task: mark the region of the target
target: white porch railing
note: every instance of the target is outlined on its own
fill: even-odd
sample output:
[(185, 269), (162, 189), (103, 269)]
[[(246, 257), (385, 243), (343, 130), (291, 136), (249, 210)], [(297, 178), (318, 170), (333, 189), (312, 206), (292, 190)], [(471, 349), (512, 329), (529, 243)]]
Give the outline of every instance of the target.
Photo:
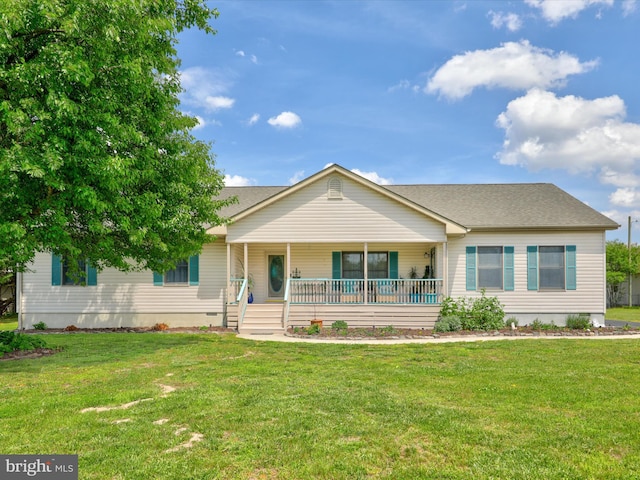
[(370, 279), (366, 281), (362, 279), (289, 279), (285, 296), (286, 304), (395, 304), (439, 304), (442, 300), (443, 279)]
[(248, 302), (248, 283), (247, 279), (242, 279), (238, 293), (236, 297), (236, 302), (238, 305), (238, 329), (241, 327), (245, 314)]

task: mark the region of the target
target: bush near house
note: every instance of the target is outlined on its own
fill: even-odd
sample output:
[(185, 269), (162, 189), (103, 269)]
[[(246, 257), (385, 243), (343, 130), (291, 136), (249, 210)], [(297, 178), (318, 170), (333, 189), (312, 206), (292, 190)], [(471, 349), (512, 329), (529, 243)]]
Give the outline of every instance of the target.
[[(457, 300), (450, 297), (445, 298), (442, 304), (439, 319), (434, 329), (444, 328), (437, 325), (445, 319), (447, 324), (451, 326), (451, 317), (459, 318), (461, 330), (492, 330), (504, 328), (504, 324), (505, 313), (502, 305), (496, 297), (487, 297), (484, 288), (481, 293), (481, 297), (474, 298), (460, 297)], [(438, 330), (441, 331), (455, 331), (453, 330)]]

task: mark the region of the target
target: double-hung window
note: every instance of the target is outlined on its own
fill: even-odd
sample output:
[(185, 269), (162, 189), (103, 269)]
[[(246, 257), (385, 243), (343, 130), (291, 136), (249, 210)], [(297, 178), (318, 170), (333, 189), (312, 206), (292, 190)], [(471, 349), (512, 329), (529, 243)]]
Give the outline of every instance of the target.
[(153, 274), (153, 281), (155, 286), (162, 286), (166, 285), (171, 286), (195, 286), (199, 285), (199, 256), (195, 255), (186, 260), (177, 261), (175, 268), (169, 270), (163, 274), (155, 272)]
[[(341, 278), (350, 279), (364, 279), (364, 252), (342, 252), (342, 267)], [(385, 278), (389, 278), (389, 256), (388, 252), (368, 252), (367, 257), (367, 270), (368, 278), (372, 279)]]
[(527, 246), (527, 281), (529, 290), (576, 290), (577, 274), (576, 265), (577, 261), (575, 245), (558, 245), (554, 246)]
[(76, 260), (76, 268), (72, 268), (71, 261), (54, 254), (52, 257), (51, 284), (54, 286), (93, 286), (97, 285), (97, 272), (95, 268), (91, 266), (89, 262), (85, 260)]
[(510, 246), (466, 246), (466, 290), (473, 291), (485, 289), (490, 290), (501, 290), (510, 291), (514, 290), (514, 247)]

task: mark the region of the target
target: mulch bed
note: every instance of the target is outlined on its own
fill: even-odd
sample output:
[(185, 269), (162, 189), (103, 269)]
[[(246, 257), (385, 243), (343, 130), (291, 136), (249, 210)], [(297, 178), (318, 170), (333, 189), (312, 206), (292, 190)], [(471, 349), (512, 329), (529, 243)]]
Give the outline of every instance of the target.
[(198, 327), (173, 327), (159, 330), (152, 327), (130, 327), (108, 328), (77, 328), (69, 329), (68, 327), (63, 329), (49, 328), (42, 330), (30, 329), (20, 330), (21, 333), (40, 334), (63, 334), (86, 333), (218, 333), (237, 333), (237, 330), (224, 327), (208, 327), (205, 329)]
[(526, 337), (556, 337), (577, 336), (581, 337), (623, 335), (640, 335), (640, 329), (625, 329), (618, 327), (603, 327), (590, 330), (574, 330), (566, 329), (544, 330), (535, 330), (529, 327), (519, 327), (515, 330), (505, 329), (485, 332), (478, 331), (437, 332), (427, 329), (407, 329), (397, 328), (393, 329), (383, 328), (353, 328), (338, 330), (330, 328), (322, 328), (319, 333), (310, 334), (301, 328), (289, 328), (286, 333), (287, 336), (302, 338), (318, 338), (351, 340), (356, 339), (368, 339), (373, 338), (382, 340), (387, 339), (410, 339), (433, 338), (466, 337), (472, 336), (481, 337), (494, 337), (498, 336), (511, 337), (517, 336)]

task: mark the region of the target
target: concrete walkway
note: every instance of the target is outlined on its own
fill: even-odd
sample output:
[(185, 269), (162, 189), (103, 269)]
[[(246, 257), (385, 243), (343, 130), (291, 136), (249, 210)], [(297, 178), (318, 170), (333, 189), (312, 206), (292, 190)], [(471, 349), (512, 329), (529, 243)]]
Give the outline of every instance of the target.
[(509, 336), (495, 335), (497, 336), (467, 335), (433, 338), (407, 339), (374, 339), (370, 338), (356, 339), (303, 338), (287, 336), (283, 334), (257, 335), (258, 334), (238, 334), (238, 338), (256, 341), (267, 341), (291, 343), (336, 344), (359, 344), (374, 345), (413, 344), (426, 344), (476, 342), (512, 340), (517, 340), (564, 339), (570, 340), (575, 339), (597, 340), (640, 339), (640, 334), (599, 335), (583, 336), (559, 336), (547, 335)]

